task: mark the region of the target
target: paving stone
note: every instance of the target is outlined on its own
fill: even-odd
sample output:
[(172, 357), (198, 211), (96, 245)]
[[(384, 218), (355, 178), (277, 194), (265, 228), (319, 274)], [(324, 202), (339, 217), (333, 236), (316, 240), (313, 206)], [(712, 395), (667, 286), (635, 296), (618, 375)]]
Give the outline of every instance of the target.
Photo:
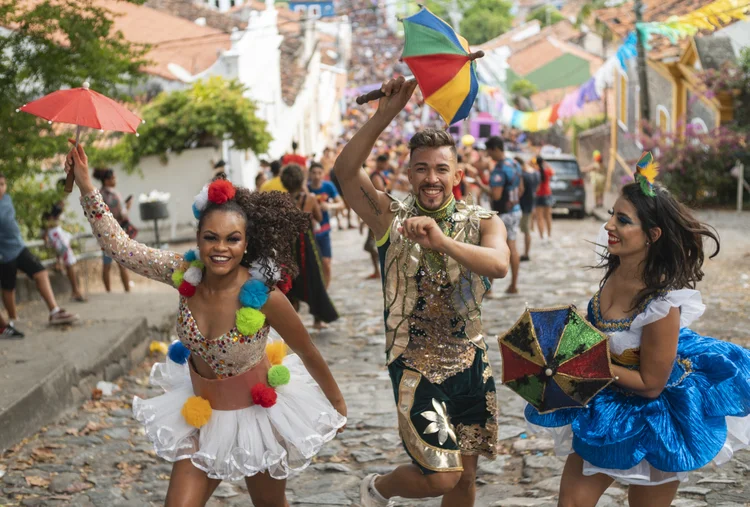
[(534, 438), (532, 439), (521, 439), (514, 442), (512, 447), (515, 452), (523, 453), (523, 452), (546, 451), (554, 449), (554, 440), (543, 438)]
[[(378, 281), (351, 283), (352, 273), (369, 273), (369, 259), (361, 250), (362, 240), (356, 231), (337, 234), (333, 233), (335, 255), (331, 295), (342, 316), (327, 333), (315, 335), (315, 342), (331, 369), (347, 401), (349, 422), (347, 430), (325, 445), (310, 467), (290, 477), (287, 489), (290, 504), (300, 507), (358, 505), (358, 484), (367, 473), (387, 473), (411, 461), (401, 447), (392, 388), (384, 362), (384, 338), (382, 334), (382, 298)], [(0, 479), (3, 497), (26, 496), (24, 506), (73, 505), (77, 507), (150, 506), (163, 505), (172, 465), (153, 455), (153, 449), (127, 405), (102, 413), (90, 413), (82, 409), (37, 435), (5, 461), (7, 474)], [(498, 388), (499, 423), (503, 453), (493, 462), (480, 457), (476, 507), (555, 507), (564, 459), (550, 455), (552, 441), (542, 435), (530, 433), (523, 418), (524, 400), (499, 383)], [(502, 332), (516, 321), (527, 301), (534, 306), (554, 306), (574, 302), (584, 309), (601, 273), (579, 269), (591, 263), (591, 251), (581, 238), (594, 237), (600, 225), (593, 221), (555, 220), (552, 245), (532, 244), (532, 262), (522, 264), (519, 287), (524, 295), (484, 304), (484, 322), (488, 337)], [(737, 269), (750, 274), (750, 258), (742, 257), (750, 248), (750, 234), (733, 232), (747, 226), (740, 223), (719, 230), (725, 240), (721, 256), (706, 265), (706, 281), (700, 284), (708, 312), (697, 324), (698, 332), (732, 339), (744, 346), (750, 345), (750, 315), (743, 310), (750, 305), (750, 293), (737, 285)], [(678, 491), (675, 507), (745, 507), (750, 501), (746, 485), (750, 451), (738, 451), (731, 463), (719, 468), (711, 465), (690, 475), (690, 482)], [(38, 501), (30, 495), (48, 491), (27, 486), (24, 475), (35, 475), (59, 482), (57, 489), (62, 491), (74, 482), (82, 482), (81, 469), (94, 487), (75, 495), (72, 501)], [(148, 398), (160, 394), (161, 389), (137, 383), (147, 378), (154, 359), (149, 358), (120, 380), (122, 400), (132, 400), (133, 394)], [(207, 507), (243, 507), (251, 505), (244, 481), (222, 483)], [(34, 463), (30, 469), (16, 470), (13, 465), (28, 458), (41, 441), (62, 446), (54, 449), (55, 461)], [(626, 506), (626, 489), (610, 486), (596, 507)], [(124, 486), (118, 464), (122, 462), (143, 467), (136, 481)], [(111, 427), (85, 435), (67, 435), (67, 428), (83, 429), (89, 421), (110, 423)], [(398, 507), (440, 507), (440, 499), (397, 499)], [(497, 341), (488, 338), (490, 360), (497, 378), (501, 370)], [(508, 282), (495, 281), (495, 289), (500, 295)], [(302, 320), (310, 327), (313, 318), (303, 309)]]
[(689, 499), (677, 499), (672, 502), (672, 507), (705, 507), (709, 504), (703, 501)]
[(49, 486), (49, 490), (54, 493), (64, 493), (66, 489), (72, 485), (73, 483), (80, 482), (81, 478), (80, 473), (64, 473), (51, 478)]
[(523, 457), (524, 467), (535, 469), (553, 470), (554, 471), (561, 472), (564, 466), (564, 460), (555, 456), (535, 456), (529, 455)]
[(533, 498), (513, 497), (501, 500), (492, 504), (493, 507), (552, 507), (558, 503), (550, 498), (541, 499)]

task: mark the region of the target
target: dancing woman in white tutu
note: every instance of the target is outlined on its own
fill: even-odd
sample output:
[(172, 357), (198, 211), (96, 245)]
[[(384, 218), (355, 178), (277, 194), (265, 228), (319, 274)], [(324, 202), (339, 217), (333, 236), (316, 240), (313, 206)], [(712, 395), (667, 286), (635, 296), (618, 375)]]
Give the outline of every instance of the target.
[[(255, 507), (286, 507), (285, 480), (291, 472), (305, 469), (324, 444), (342, 430), (346, 422), (346, 406), (341, 393), (326, 364), (282, 290), (297, 271), (291, 249), (294, 239), (308, 226), (307, 218), (288, 197), (278, 193), (256, 194), (223, 180), (214, 181), (197, 196), (192, 210), (199, 221), (197, 238), (198, 248), (183, 255), (150, 248), (129, 238), (115, 221), (89, 178), (87, 156), (81, 146), (71, 149), (66, 162), (66, 171), (74, 171), (84, 211), (103, 250), (121, 265), (151, 279), (176, 286), (180, 294), (176, 341), (171, 345), (166, 363), (155, 364), (150, 381), (163, 388), (165, 394), (149, 399), (133, 399), (134, 416), (143, 423), (157, 454), (174, 463), (165, 505), (170, 506), (204, 506), (221, 480), (245, 480)], [(271, 327), (284, 339), (267, 343)], [(286, 355), (285, 341), (295, 354)]]

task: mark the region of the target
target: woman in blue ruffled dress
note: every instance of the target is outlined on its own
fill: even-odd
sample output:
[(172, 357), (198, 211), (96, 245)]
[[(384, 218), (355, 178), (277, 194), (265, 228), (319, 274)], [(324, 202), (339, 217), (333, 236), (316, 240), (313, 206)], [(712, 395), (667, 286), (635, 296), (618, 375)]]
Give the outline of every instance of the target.
[(705, 312), (700, 293), (694, 287), (703, 278), (704, 239), (715, 241), (715, 257), (720, 247), (714, 230), (696, 220), (688, 209), (650, 178), (637, 174), (635, 183), (625, 186), (597, 243), (607, 242), (607, 251), (602, 253), (605, 274), (588, 308), (588, 320), (609, 337), (614, 383), (591, 400), (587, 408), (562, 410), (542, 415), (529, 405), (524, 414), (533, 429), (553, 434), (556, 454), (568, 456), (562, 477), (559, 499), (560, 507), (593, 507), (614, 480), (629, 485), (629, 506), (667, 507), (671, 504), (680, 482), (687, 479), (687, 473), (713, 462), (719, 465), (728, 461), (735, 451), (750, 444), (750, 351), (734, 344), (699, 335), (687, 327)]

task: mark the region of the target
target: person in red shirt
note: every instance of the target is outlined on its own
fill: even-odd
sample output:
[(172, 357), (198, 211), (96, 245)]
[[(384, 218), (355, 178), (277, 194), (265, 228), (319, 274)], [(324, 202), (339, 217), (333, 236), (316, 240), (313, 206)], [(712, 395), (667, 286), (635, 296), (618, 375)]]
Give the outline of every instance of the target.
[(540, 172), (541, 180), (536, 195), (536, 208), (535, 212), (540, 238), (544, 239), (545, 224), (546, 226), (547, 238), (551, 238), (552, 212), (553, 198), (550, 183), (551, 179), (554, 174), (553, 169), (546, 164), (542, 156), (537, 156), (536, 159), (532, 159), (532, 163)]
[(305, 156), (297, 154), (298, 144), (295, 140), (292, 143), (292, 153), (284, 155), (282, 159), (282, 167), (291, 164), (296, 164), (305, 169), (307, 168), (307, 159)]

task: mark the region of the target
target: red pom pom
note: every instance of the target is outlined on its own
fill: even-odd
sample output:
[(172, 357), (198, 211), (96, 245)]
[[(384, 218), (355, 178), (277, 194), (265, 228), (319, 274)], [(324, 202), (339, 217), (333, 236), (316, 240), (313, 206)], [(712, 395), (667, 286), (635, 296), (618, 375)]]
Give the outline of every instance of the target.
[(290, 276), (287, 272), (283, 272), (281, 279), (277, 284), (277, 286), (282, 293), (286, 295), (290, 291), (292, 287), (292, 281)]
[(254, 404), (262, 406), (264, 408), (269, 408), (275, 405), (277, 398), (276, 390), (262, 383), (258, 383), (251, 388), (251, 394)]
[(183, 281), (178, 288), (178, 292), (183, 296), (188, 298), (194, 295), (196, 291), (196, 287), (192, 285), (186, 281)]
[(209, 201), (218, 204), (222, 204), (234, 198), (236, 192), (232, 183), (226, 180), (216, 180), (209, 185), (208, 192), (208, 197)]

